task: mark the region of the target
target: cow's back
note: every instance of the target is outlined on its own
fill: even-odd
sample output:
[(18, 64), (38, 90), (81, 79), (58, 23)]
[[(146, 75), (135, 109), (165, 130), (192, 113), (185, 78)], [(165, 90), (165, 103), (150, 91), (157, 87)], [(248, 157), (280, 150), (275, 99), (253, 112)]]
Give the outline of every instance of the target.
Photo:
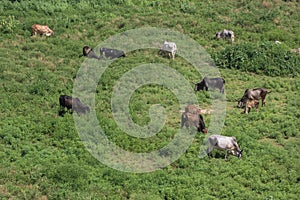
[(185, 112), (188, 112), (194, 114), (201, 114), (201, 110), (194, 105), (187, 105), (185, 108)]
[(31, 28), (32, 28), (32, 34), (34, 35), (39, 34), (49, 36), (53, 34), (53, 31), (46, 25), (33, 24)]
[(235, 137), (231, 137), (219, 135), (211, 135), (210, 137), (209, 135), (208, 141), (209, 139), (209, 144), (215, 146), (215, 148), (222, 149), (228, 149), (226, 148), (230, 149), (231, 148), (230, 146), (234, 144), (235, 142), (236, 144), (236, 140)]

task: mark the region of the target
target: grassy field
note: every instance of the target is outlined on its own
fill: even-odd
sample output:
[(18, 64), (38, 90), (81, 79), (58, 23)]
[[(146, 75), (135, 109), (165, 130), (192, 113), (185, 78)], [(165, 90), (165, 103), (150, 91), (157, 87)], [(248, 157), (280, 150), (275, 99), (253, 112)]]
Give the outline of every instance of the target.
[[(233, 1), (197, 1), (177, 0), (169, 1), (105, 0), (101, 1), (83, 0), (39, 1), (3, 0), (0, 4), (0, 103), (0, 199), (180, 199), (257, 199), (274, 200), (299, 199), (300, 164), (299, 147), (300, 143), (299, 116), (300, 97), (298, 93), (300, 88), (299, 70), (300, 66), (299, 56), (288, 51), (300, 47), (300, 11), (299, 1), (288, 2), (277, 0)], [(95, 47), (110, 37), (125, 31), (144, 27), (168, 28), (190, 37), (203, 46), (216, 62), (221, 75), (226, 81), (226, 119), (221, 134), (236, 137), (240, 146), (244, 149), (243, 159), (239, 160), (231, 155), (228, 161), (223, 160), (225, 152), (213, 150), (213, 157), (198, 158), (199, 148), (205, 136), (201, 133), (196, 135), (190, 146), (180, 158), (167, 167), (148, 173), (127, 173), (110, 168), (100, 162), (89, 153), (78, 134), (72, 114), (67, 113), (63, 117), (59, 116), (59, 96), (63, 94), (72, 95), (75, 77), (85, 59), (79, 56), (84, 45)], [(155, 85), (150, 85), (138, 88), (132, 96), (129, 107), (133, 121), (142, 127), (150, 122), (149, 109), (153, 104), (160, 104), (165, 107), (167, 119), (165, 125), (159, 133), (153, 137), (145, 139), (132, 137), (121, 130), (114, 120), (111, 110), (111, 99), (114, 87), (122, 76), (136, 66), (148, 63), (162, 63), (174, 69), (190, 82), (191, 86), (202, 78), (191, 65), (178, 55), (174, 61), (158, 55), (156, 50), (145, 49), (131, 52), (126, 57), (114, 62), (106, 69), (97, 85), (95, 99), (95, 107), (96, 115), (108, 138), (123, 149), (134, 152), (148, 152), (162, 147), (172, 140), (180, 124), (179, 105), (174, 94), (165, 88)], [(260, 107), (258, 112), (251, 111), (248, 115), (242, 114), (243, 110), (236, 108), (236, 100), (242, 96), (246, 88), (264, 87), (272, 91), (267, 97), (266, 107)], [(197, 100), (201, 108), (210, 108), (212, 99), (222, 96), (217, 91), (211, 92), (196, 92)], [(36, 23), (49, 25), (54, 31), (54, 35), (50, 37), (41, 36), (31, 37), (31, 25)], [(227, 40), (214, 40), (215, 32), (225, 28), (233, 30), (235, 34), (235, 42), (233, 46)], [(204, 114), (204, 119), (210, 130), (211, 114)], [(249, 58), (249, 52), (256, 50), (255, 59)], [(273, 45), (276, 40), (282, 43), (279, 47)]]

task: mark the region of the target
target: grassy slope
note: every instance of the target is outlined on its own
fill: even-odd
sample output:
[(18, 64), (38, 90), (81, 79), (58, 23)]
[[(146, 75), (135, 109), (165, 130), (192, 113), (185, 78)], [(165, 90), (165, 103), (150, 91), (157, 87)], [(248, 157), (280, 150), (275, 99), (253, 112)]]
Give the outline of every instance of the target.
[[(267, 199), (273, 197), (277, 199), (296, 199), (299, 195), (298, 189), (299, 181), (299, 97), (298, 93), (300, 86), (299, 78), (268, 77), (231, 70), (222, 69), (221, 74), (226, 80), (226, 93), (229, 100), (235, 99), (241, 96), (245, 88), (262, 86), (271, 89), (272, 93), (267, 98), (267, 105), (257, 113), (251, 112), (248, 116), (239, 114), (243, 111), (235, 108), (235, 102), (228, 101), (226, 121), (222, 134), (236, 136), (245, 151), (244, 159), (239, 161), (231, 156), (229, 163), (224, 161), (222, 152), (215, 152), (216, 158), (207, 158), (201, 159), (197, 157), (202, 135), (197, 135), (187, 153), (169, 167), (152, 173), (140, 174), (131, 174), (119, 172), (102, 165), (86, 151), (75, 129), (72, 116), (58, 117), (58, 96), (63, 93), (71, 95), (74, 78), (84, 58), (78, 58), (83, 45), (95, 46), (110, 36), (134, 28), (147, 26), (172, 28), (190, 36), (212, 53), (229, 44), (225, 41), (213, 40), (214, 32), (226, 28), (235, 30), (237, 43), (280, 40), (292, 48), (299, 47), (299, 8), (297, 2), (287, 3), (280, 1), (226, 1), (201, 2), (197, 1), (112, 1), (108, 3), (104, 1), (98, 4), (85, 2), (68, 7), (66, 3), (21, 2), (21, 4), (12, 4), (4, 0), (0, 5), (2, 16), (15, 16), (10, 22), (12, 26), (12, 34), (7, 24), (1, 31), (0, 44), (1, 96), (0, 121), (0, 198), (25, 199), (91, 199), (122, 199), (126, 198), (139, 199), (222, 199)], [(146, 151), (168, 142), (179, 122), (175, 104), (170, 109), (170, 124), (159, 136), (146, 144), (154, 143), (153, 147), (146, 147), (145, 141), (134, 140), (118, 130), (110, 132), (110, 137), (122, 147), (138, 151)], [(99, 88), (105, 95), (96, 97), (99, 118), (103, 117), (102, 123), (107, 124), (110, 128), (114, 126), (113, 120), (109, 118), (109, 98), (113, 84), (110, 79), (121, 77), (122, 73), (117, 66), (108, 71)], [(167, 105), (171, 102), (165, 97), (166, 93), (160, 94), (161, 88), (141, 89), (141, 95), (136, 94), (132, 106), (135, 120), (141, 124), (146, 124), (148, 117), (141, 117), (148, 111), (144, 101), (150, 98), (149, 104), (161, 101)], [(34, 23), (49, 24), (55, 31), (54, 37), (30, 37), (30, 26)], [(129, 63), (144, 63), (154, 52), (136, 52), (124, 61)], [(197, 93), (200, 105), (207, 106), (209, 102), (203, 93)], [(187, 70), (182, 73), (192, 82), (200, 78)], [(176, 65), (189, 69), (187, 65), (176, 57)], [(166, 62), (158, 56), (154, 56), (157, 61)], [(208, 121), (210, 116), (204, 116)]]

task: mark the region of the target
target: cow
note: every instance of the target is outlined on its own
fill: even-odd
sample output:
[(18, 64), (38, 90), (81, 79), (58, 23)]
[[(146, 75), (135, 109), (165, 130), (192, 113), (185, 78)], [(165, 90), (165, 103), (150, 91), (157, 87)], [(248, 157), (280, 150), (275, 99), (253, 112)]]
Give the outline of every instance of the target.
[(181, 127), (182, 129), (184, 125), (187, 129), (188, 128), (192, 126), (194, 126), (196, 127), (198, 132), (203, 132), (205, 135), (207, 132), (207, 128), (206, 130), (205, 124), (203, 118), (204, 117), (200, 114), (195, 114), (188, 112), (183, 112), (181, 118)]
[(68, 110), (72, 109), (74, 111), (79, 115), (83, 114), (88, 113), (90, 112), (90, 108), (86, 105), (85, 105), (81, 102), (79, 98), (73, 98), (70, 96), (65, 95), (61, 95), (59, 98), (59, 101), (61, 109), (61, 115), (63, 115), (62, 113), (65, 107)]
[(32, 28), (32, 35), (35, 36), (38, 34), (41, 35), (51, 36), (54, 33), (53, 30), (52, 30), (46, 25), (33, 24), (31, 28)]
[(167, 54), (169, 57), (170, 52), (172, 56), (173, 61), (174, 60), (177, 49), (177, 47), (175, 43), (173, 42), (164, 41), (164, 43), (162, 47), (159, 51), (160, 54)]
[(247, 114), (248, 114), (249, 111), (250, 113), (251, 108), (256, 108), (256, 112), (258, 111), (259, 101), (255, 99), (252, 100), (248, 99), (245, 106), (244, 113)]
[(203, 77), (205, 78), (201, 81), (197, 83), (194, 83), (196, 87), (195, 86), (195, 91), (204, 90), (208, 91), (208, 88), (215, 88), (219, 89), (222, 94), (224, 94), (225, 80), (222, 78), (211, 78)]
[(194, 114), (202, 114), (202, 112), (199, 108), (194, 105), (187, 105), (185, 108), (185, 112), (188, 112)]
[(99, 59), (101, 58), (97, 56), (93, 49), (88, 46), (84, 46), (82, 52), (82, 54), (78, 57), (84, 56), (88, 58), (92, 58), (100, 60)]
[(101, 58), (107, 58), (112, 59), (122, 57), (126, 57), (125, 53), (124, 51), (115, 49), (107, 48), (102, 47), (101, 49), (100, 47), (100, 54)]
[(240, 108), (249, 100), (253, 100), (253, 99), (257, 100), (262, 99), (262, 106), (265, 106), (266, 102), (265, 99), (267, 94), (272, 93), (266, 90), (268, 89), (262, 88), (256, 88), (254, 89), (246, 89), (243, 96), (242, 97), (238, 102), (238, 107)]
[(243, 150), (240, 149), (236, 139), (235, 137), (224, 136), (220, 135), (212, 135), (208, 137), (207, 142), (208, 147), (206, 151), (207, 155), (209, 155), (215, 148), (217, 149), (224, 150), (226, 151), (225, 158), (226, 159), (227, 159), (228, 153), (230, 150), (233, 155), (238, 157), (239, 159), (243, 156), (242, 155)]
[(234, 33), (233, 31), (224, 29), (223, 31), (217, 32), (216, 33), (216, 39), (229, 39), (231, 40), (231, 44), (233, 44), (234, 40)]

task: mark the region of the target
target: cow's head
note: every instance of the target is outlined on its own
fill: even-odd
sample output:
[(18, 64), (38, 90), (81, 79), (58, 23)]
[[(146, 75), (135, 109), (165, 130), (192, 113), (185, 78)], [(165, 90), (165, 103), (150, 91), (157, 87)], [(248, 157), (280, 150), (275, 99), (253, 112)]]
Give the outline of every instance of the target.
[(205, 85), (203, 81), (197, 83), (193, 83), (195, 84), (195, 91), (205, 90), (203, 89), (205, 89)]
[(201, 114), (198, 114), (199, 118), (199, 126), (198, 130), (200, 133), (200, 131), (205, 134), (209, 131), (207, 130), (204, 122), (203, 117)]
[(243, 104), (243, 99), (240, 99), (238, 102), (238, 103), (237, 107), (240, 108), (242, 107), (244, 103)]
[(90, 52), (91, 51), (93, 51), (91, 50), (93, 49), (88, 46), (84, 46), (83, 49), (83, 56), (87, 56)]
[(45, 27), (45, 35), (48, 36), (49, 36), (53, 35), (54, 31), (53, 33), (53, 29), (52, 31), (48, 26), (47, 24)]
[(239, 151), (237, 155), (238, 159), (241, 159), (242, 157), (242, 155), (243, 149), (240, 151)]
[(221, 36), (221, 32), (216, 32), (215, 37), (216, 39), (220, 39), (221, 38), (220, 34)]

